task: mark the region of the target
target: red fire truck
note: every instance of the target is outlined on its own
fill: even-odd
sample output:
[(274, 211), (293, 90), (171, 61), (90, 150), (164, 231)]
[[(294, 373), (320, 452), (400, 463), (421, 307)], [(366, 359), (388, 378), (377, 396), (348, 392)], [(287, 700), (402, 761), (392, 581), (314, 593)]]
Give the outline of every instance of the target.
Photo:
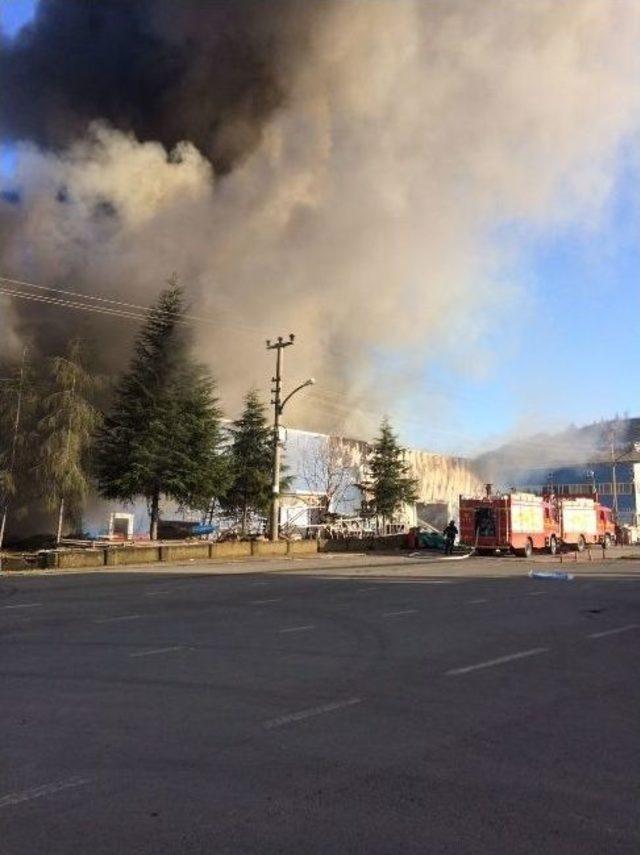
[(460, 497), (460, 542), (466, 545), (474, 547), (478, 553), (511, 552), (528, 557), (537, 549), (545, 549), (554, 555), (561, 547), (574, 548), (581, 552), (590, 544), (601, 544), (606, 548), (615, 542), (615, 526), (611, 509), (601, 505), (593, 496), (559, 497), (555, 495), (540, 496), (528, 493), (515, 492), (493, 495), (488, 484), (485, 497)]

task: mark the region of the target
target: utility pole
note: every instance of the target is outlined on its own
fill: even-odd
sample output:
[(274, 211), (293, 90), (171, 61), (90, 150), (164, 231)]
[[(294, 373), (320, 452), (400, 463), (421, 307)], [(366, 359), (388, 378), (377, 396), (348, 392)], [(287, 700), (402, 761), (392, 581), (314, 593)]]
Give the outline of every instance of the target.
[[(23, 350), (21, 366), (19, 375), (18, 390), (14, 423), (11, 451), (8, 470), (9, 477), (13, 477), (20, 423), (25, 368), (27, 351), (27, 346)], [(7, 517), (9, 501), (9, 491), (5, 488), (2, 516), (0, 524), (0, 549), (2, 548)]]
[(618, 516), (618, 507), (617, 484), (616, 468), (615, 449), (615, 431), (612, 429), (609, 434), (610, 438), (610, 445), (612, 468), (612, 478), (613, 500), (614, 519), (617, 524)]
[(271, 402), (274, 406), (273, 466), (272, 496), (270, 512), (270, 520), (269, 535), (271, 541), (277, 541), (279, 533), (279, 502), (280, 484), (281, 450), (279, 433), (280, 429), (280, 420), (283, 406), (281, 398), (282, 392), (282, 375), (283, 349), (294, 344), (295, 334), (290, 334), (286, 342), (281, 335), (274, 343), (267, 339), (266, 346), (268, 350), (276, 350), (276, 372), (272, 380), (273, 385), (272, 392), (273, 397)]
[(286, 397), (282, 398), (282, 375), (283, 349), (294, 344), (295, 336), (292, 332), (286, 341), (280, 335), (275, 342), (267, 339), (266, 346), (268, 350), (276, 350), (276, 373), (272, 380), (273, 386), (271, 391), (273, 396), (271, 402), (274, 407), (273, 465), (272, 498), (270, 512), (269, 536), (271, 541), (277, 541), (279, 536), (279, 505), (281, 460), (280, 429), (280, 418), (287, 402), (300, 390), (315, 383), (314, 378), (309, 378), (290, 392)]

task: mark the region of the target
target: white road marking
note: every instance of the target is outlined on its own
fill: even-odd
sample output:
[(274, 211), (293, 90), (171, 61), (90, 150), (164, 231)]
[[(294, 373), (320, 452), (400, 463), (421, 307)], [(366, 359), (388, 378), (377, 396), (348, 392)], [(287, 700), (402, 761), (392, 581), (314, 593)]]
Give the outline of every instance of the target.
[(288, 633), (306, 631), (315, 629), (315, 625), (304, 625), (302, 626), (292, 627), (286, 628), (279, 630), (279, 633)]
[(351, 698), (347, 700), (329, 703), (312, 708), (300, 711), (272, 719), (264, 723), (265, 729), (271, 729), (317, 716), (326, 713), (341, 709), (358, 704), (362, 702), (362, 698)]
[(106, 623), (139, 619), (143, 617), (143, 615), (137, 614), (130, 615), (125, 615), (101, 619), (97, 619), (93, 622), (103, 624), (101, 623)]
[(251, 583), (251, 586), (265, 586), (269, 584), (269, 582), (267, 581), (255, 581)]
[(146, 594), (144, 595), (149, 597), (154, 596), (168, 594), (172, 593), (172, 591), (167, 589), (163, 589), (163, 590), (154, 591), (145, 593)]
[(89, 783), (91, 779), (87, 778), (77, 777), (59, 781), (22, 791), (23, 792), (12, 793), (0, 798), (0, 808), (19, 804), (23, 802), (29, 801), (67, 789), (73, 788), (85, 785)]
[(512, 661), (538, 655), (549, 651), (549, 647), (540, 647), (500, 657), (480, 663), (450, 670), (446, 672), (446, 676), (451, 676), (465, 674), (473, 671), (487, 668), (506, 663)]
[(392, 617), (404, 615), (406, 614), (417, 613), (418, 609), (406, 609), (402, 610), (394, 611), (383, 613), (383, 617)]
[(182, 645), (175, 646), (155, 649), (147, 650), (129, 654), (130, 658), (135, 658), (175, 651), (183, 649)]
[(376, 586), (377, 587), (365, 588), (357, 589), (354, 593), (358, 594), (374, 592), (375, 591), (380, 590), (380, 588)]
[(528, 592), (528, 595), (531, 596), (536, 596), (545, 595), (549, 592), (545, 591), (538, 591), (534, 592)]
[(4, 609), (20, 609), (40, 607), (44, 604), (40, 603), (28, 603), (26, 604), (17, 604), (13, 605), (3, 606)]
[(281, 601), (281, 598), (272, 598), (270, 599), (255, 600), (250, 602), (250, 604), (254, 605), (258, 605), (276, 603)]
[(640, 624), (632, 624), (612, 629), (590, 634), (587, 637), (596, 639), (607, 636), (626, 632), (635, 629), (640, 628)]
[(475, 599), (467, 601), (466, 600), (467, 604), (477, 604), (484, 603), (488, 602), (488, 599), (484, 598), (477, 598), (479, 599)]

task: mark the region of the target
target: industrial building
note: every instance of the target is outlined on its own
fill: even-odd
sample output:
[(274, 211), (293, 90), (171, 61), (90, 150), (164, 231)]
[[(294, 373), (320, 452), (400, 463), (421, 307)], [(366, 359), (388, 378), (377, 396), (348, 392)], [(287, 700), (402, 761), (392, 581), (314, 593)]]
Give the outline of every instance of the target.
[(560, 495), (581, 495), (596, 493), (601, 502), (615, 511), (621, 525), (637, 526), (640, 521), (640, 452), (634, 450), (623, 455), (614, 461), (598, 459), (589, 461), (584, 464), (529, 470), (513, 479), (513, 486), (528, 492), (554, 492)]
[[(371, 446), (364, 441), (282, 427), (281, 438), (283, 446), (284, 474), (289, 480), (289, 486), (281, 491), (280, 510), (280, 524), (285, 531), (303, 533), (325, 521), (328, 513), (334, 520), (335, 532), (352, 533), (375, 528), (377, 521), (362, 516), (363, 501), (366, 497), (367, 459)], [(412, 475), (417, 481), (418, 500), (414, 505), (403, 507), (393, 522), (388, 523), (389, 531), (416, 525), (421, 521), (443, 528), (448, 520), (458, 516), (458, 497), (460, 493), (476, 493), (482, 489), (482, 483), (465, 458), (437, 454), (408, 448), (404, 454)], [(85, 530), (95, 536), (109, 536), (109, 531), (119, 524), (120, 517), (127, 516), (127, 530), (137, 537), (148, 535), (149, 517), (145, 502), (141, 500), (129, 507), (95, 498), (89, 504), (84, 516)], [(198, 519), (200, 514), (180, 508), (172, 502), (163, 499), (160, 514), (165, 519)]]
[(511, 466), (502, 476), (503, 486), (538, 493), (551, 491), (564, 496), (597, 494), (600, 501), (617, 513), (617, 520), (621, 525), (636, 526), (640, 523), (640, 418), (630, 418), (587, 426), (567, 435), (549, 439), (548, 448), (540, 441), (538, 457), (547, 459), (546, 465)]
[[(281, 524), (303, 528), (305, 524), (314, 525), (328, 512), (337, 516), (350, 518), (354, 524), (361, 523), (364, 528), (376, 526), (373, 520), (359, 520), (363, 503), (367, 498), (367, 458), (372, 446), (365, 441), (292, 429), (285, 429), (283, 433), (284, 456), (291, 480), (290, 486), (281, 503)], [(452, 517), (458, 518), (458, 500), (461, 493), (475, 493), (482, 489), (482, 482), (465, 458), (443, 455), (415, 449), (406, 449), (405, 458), (411, 477), (416, 478), (418, 499), (415, 504), (403, 508), (389, 527), (410, 527), (424, 521), (442, 529)]]

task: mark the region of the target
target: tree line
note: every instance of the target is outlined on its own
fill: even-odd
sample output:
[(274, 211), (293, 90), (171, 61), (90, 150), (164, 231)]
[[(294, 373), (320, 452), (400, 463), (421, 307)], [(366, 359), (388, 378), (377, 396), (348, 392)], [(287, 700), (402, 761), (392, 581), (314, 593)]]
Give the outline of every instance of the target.
[[(96, 403), (106, 383), (86, 368), (87, 355), (79, 339), (70, 341), (65, 355), (50, 359), (42, 371), (25, 358), (13, 377), (4, 378), (3, 397), (13, 394), (14, 407), (3, 406), (0, 416), (0, 509), (3, 529), (9, 508), (17, 521), (26, 516), (37, 500), (57, 516), (57, 542), (65, 524), (80, 529), (82, 510), (90, 493), (95, 490), (104, 498), (130, 503), (142, 497), (146, 500), (150, 519), (149, 538), (157, 539), (161, 499), (169, 499), (211, 521), (217, 511), (236, 519), (242, 533), (246, 533), (254, 516), (266, 516), (271, 498), (271, 473), (274, 438), (264, 407), (255, 388), (246, 393), (242, 414), (225, 429), (214, 380), (207, 368), (193, 358), (190, 326), (186, 323), (184, 293), (174, 278), (160, 294), (136, 338), (131, 362), (110, 391), (110, 404), (104, 414)], [(399, 446), (388, 421), (384, 420), (371, 454), (369, 511), (390, 519), (401, 503), (415, 500), (415, 483), (410, 477)], [(281, 487), (287, 488), (286, 472)]]

